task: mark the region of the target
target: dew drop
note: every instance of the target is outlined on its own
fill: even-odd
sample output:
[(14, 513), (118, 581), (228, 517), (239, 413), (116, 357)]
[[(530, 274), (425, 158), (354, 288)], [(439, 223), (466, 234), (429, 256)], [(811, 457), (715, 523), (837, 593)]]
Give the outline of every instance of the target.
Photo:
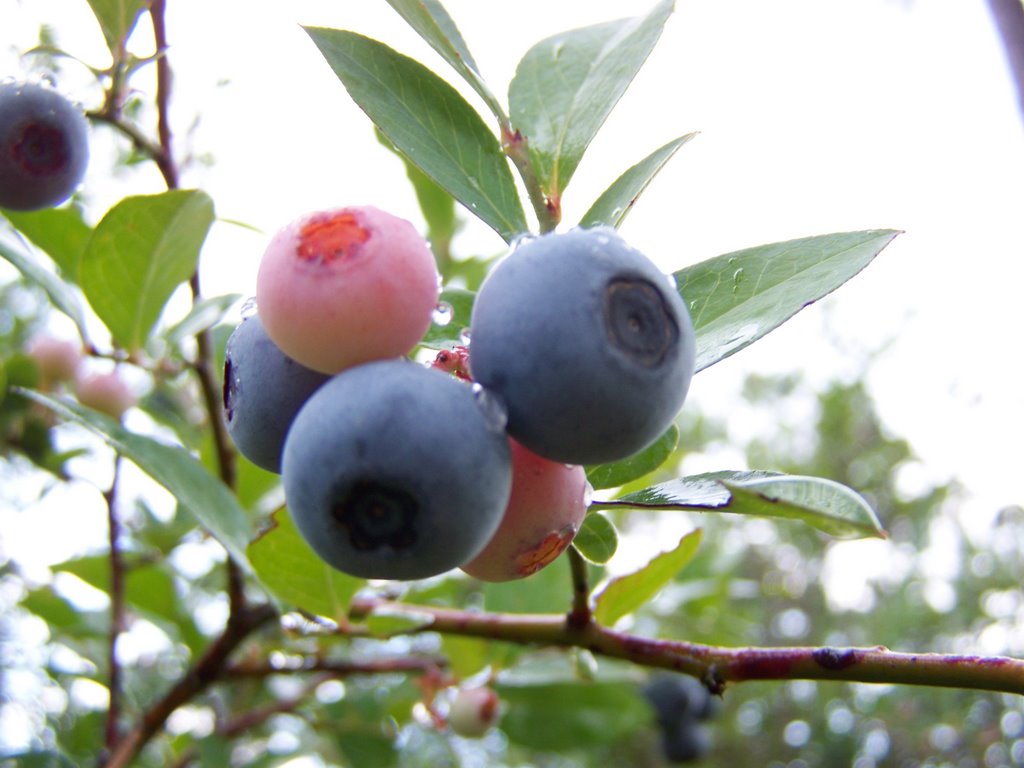
[(453, 318), (454, 312), (453, 307), (448, 302), (442, 301), (437, 304), (432, 313), (432, 320), (435, 325), (442, 327), (447, 326)]
[(249, 296), (243, 303), (240, 309), (240, 317), (244, 320), (254, 316), (258, 313), (258, 308), (256, 298), (255, 296)]
[(585, 484), (583, 496), (584, 505), (589, 507), (593, 500), (594, 493), (594, 489), (591, 483), (589, 481)]
[(503, 431), (507, 424), (508, 416), (506, 407), (500, 397), (478, 383), (473, 383), (472, 388), (473, 395), (484, 417), (488, 427), (496, 431)]
[(529, 232), (524, 232), (513, 237), (509, 244), (509, 250), (514, 251), (532, 241), (537, 239), (537, 236)]
[(471, 331), (468, 327), (462, 329), (459, 334), (459, 340), (462, 345), (467, 346), (470, 344), (471, 338)]
[(744, 275), (744, 269), (740, 266), (733, 274), (733, 286), (732, 290), (734, 294), (737, 292)]

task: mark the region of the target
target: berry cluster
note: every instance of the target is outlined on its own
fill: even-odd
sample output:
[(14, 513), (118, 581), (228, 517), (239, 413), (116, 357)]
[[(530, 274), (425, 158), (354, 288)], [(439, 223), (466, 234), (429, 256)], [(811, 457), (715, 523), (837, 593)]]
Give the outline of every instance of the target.
[(710, 740), (707, 730), (702, 724), (714, 714), (715, 702), (706, 688), (696, 679), (683, 675), (664, 674), (655, 676), (646, 685), (643, 692), (655, 711), (656, 721), (660, 729), (662, 749), (666, 759), (672, 763), (683, 763), (695, 761), (706, 755), (710, 748)]
[(430, 247), (409, 223), (372, 207), (352, 207), (310, 214), (288, 225), (272, 239), (259, 268), (256, 298), (259, 314), (241, 322), (226, 348), (224, 401), (228, 430), (242, 454), (264, 468), (281, 473), (289, 509), (299, 531), (322, 559), (343, 572), (366, 578), (419, 579), (459, 567), (482, 581), (505, 581), (532, 574), (552, 561), (570, 545), (586, 514), (588, 486), (582, 464), (622, 459), (649, 445), (669, 426), (682, 404), (693, 371), (694, 337), (685, 305), (663, 274), (608, 227), (547, 235), (520, 243), (487, 277), (477, 297), (471, 320), (471, 346), (442, 351), (430, 367), (407, 360), (429, 326), (439, 296), (439, 280)]
[(23, 211), (37, 210), (58, 205), (70, 197), (82, 180), (88, 161), (88, 127), (84, 115), (61, 94), (47, 86), (33, 83), (1, 82), (0, 87), (0, 208)]

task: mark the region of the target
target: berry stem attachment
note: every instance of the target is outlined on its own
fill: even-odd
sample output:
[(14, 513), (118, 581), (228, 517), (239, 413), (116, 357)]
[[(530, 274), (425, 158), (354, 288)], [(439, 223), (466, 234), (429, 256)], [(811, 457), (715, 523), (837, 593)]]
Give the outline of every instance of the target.
[(570, 564), (572, 584), (572, 607), (566, 618), (567, 625), (570, 629), (581, 630), (593, 622), (593, 617), (590, 604), (590, 589), (586, 561), (575, 547), (570, 546), (566, 554)]

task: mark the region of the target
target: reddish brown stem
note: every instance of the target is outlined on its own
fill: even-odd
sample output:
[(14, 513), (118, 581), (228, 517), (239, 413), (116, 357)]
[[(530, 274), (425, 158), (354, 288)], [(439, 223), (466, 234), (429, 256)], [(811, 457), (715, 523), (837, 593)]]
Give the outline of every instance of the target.
[[(591, 622), (580, 628), (562, 616), (483, 613), (427, 607), (392, 604), (395, 608), (429, 613), (434, 621), (422, 630), (536, 645), (586, 649), (597, 655), (629, 661), (643, 666), (675, 670), (701, 679), (712, 691), (721, 692), (727, 684), (753, 680), (782, 680), (805, 679), (934, 686), (997, 691), (1024, 695), (1024, 659), (959, 655), (898, 653), (882, 647), (866, 648), (797, 647), (771, 648), (729, 648), (676, 641), (646, 638), (619, 632)], [(353, 604), (353, 616), (363, 617), (386, 601), (362, 599)]]
[(119, 516), (117, 512), (117, 492), (121, 466), (121, 456), (116, 456), (114, 460), (113, 475), (110, 487), (103, 495), (106, 503), (108, 515), (108, 526), (110, 582), (110, 621), (108, 647), (109, 681), (108, 679), (109, 703), (105, 728), (105, 745), (108, 750), (112, 750), (121, 735), (119, 726), (121, 695), (121, 666), (117, 656), (117, 647), (120, 635), (125, 630), (125, 616), (124, 612), (125, 598), (124, 582), (125, 566), (120, 543), (121, 528)]

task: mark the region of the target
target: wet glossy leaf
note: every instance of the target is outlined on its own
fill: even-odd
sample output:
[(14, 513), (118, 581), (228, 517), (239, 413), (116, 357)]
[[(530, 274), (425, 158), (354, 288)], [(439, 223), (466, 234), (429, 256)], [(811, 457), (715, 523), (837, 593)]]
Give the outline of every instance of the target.
[(679, 292), (687, 302), (697, 335), (696, 370), (701, 370), (731, 355), (772, 331), (805, 307), (824, 297), (864, 269), (900, 232), (892, 230), (871, 230), (811, 237), (746, 249), (710, 259), (675, 273)]
[(649, 601), (685, 567), (695, 555), (701, 539), (700, 529), (685, 534), (674, 549), (660, 554), (638, 571), (611, 580), (601, 590), (595, 600), (595, 618), (601, 623), (610, 627), (623, 617), (637, 610)]
[(605, 516), (596, 512), (588, 515), (585, 519), (577, 535), (573, 541), (573, 545), (585, 559), (596, 564), (606, 564), (616, 552), (618, 544), (618, 533), (613, 523)]
[(83, 254), (79, 268), (79, 282), (89, 302), (119, 345), (130, 351), (141, 349), (171, 294), (195, 272), (201, 246), (214, 219), (213, 202), (201, 191), (176, 190), (156, 195), (124, 198), (106, 214), (97, 226)]
[(782, 476), (774, 478), (761, 478), (738, 483), (722, 482), (732, 494), (732, 505), (755, 510), (745, 513), (800, 520), (836, 538), (885, 537), (885, 533), (874, 511), (864, 498), (852, 490), (836, 482), (821, 478), (794, 476)]
[(414, 164), (508, 241), (527, 230), (527, 224), (509, 166), (497, 138), (486, 126), (480, 116), (452, 86), (418, 62), (395, 51), (384, 44), (349, 31), (310, 27), (306, 30), (355, 101), (393, 144)]
[(640, 696), (636, 685), (628, 682), (605, 682), (585, 683), (565, 681), (525, 685), (499, 684), (495, 688), (506, 709), (500, 727), (512, 742), (536, 749), (554, 752), (571, 752), (582, 747), (610, 745), (627, 738), (650, 721), (650, 710)]
[(660, 0), (646, 16), (609, 22), (552, 36), (533, 46), (521, 60), (509, 88), (509, 100), (513, 127), (527, 138), (531, 162), (546, 195), (555, 200), (559, 199), (591, 141), (654, 47), (673, 8), (673, 0)]
[(77, 280), (78, 264), (93, 230), (83, 219), (81, 210), (73, 205), (59, 208), (51, 208), (28, 212), (3, 211), (3, 214), (27, 239), (44, 252), (55, 262), (65, 278), (73, 281)]
[(244, 511), (228, 488), (204, 468), (202, 464), (181, 446), (165, 444), (152, 438), (131, 432), (112, 419), (69, 400), (60, 400), (28, 390), (19, 390), (22, 394), (42, 404), (64, 419), (82, 425), (99, 436), (118, 453), (134, 462), (147, 474), (166, 489), (207, 528), (243, 568), (251, 570), (245, 548), (252, 537), (252, 528)]
[(400, 14), (412, 28), (438, 52), (477, 92), (496, 116), (501, 119), (503, 111), (496, 98), (484, 81), (478, 67), (454, 21), (443, 6), (438, 0), (387, 0), (394, 10)]
[(611, 502), (604, 502), (593, 506), (601, 508), (625, 507), (630, 508), (719, 512), (799, 520), (838, 538), (885, 537), (884, 531), (873, 510), (861, 496), (849, 488), (827, 479), (754, 471), (730, 472), (726, 471), (681, 478), (638, 491)]
[(618, 228), (622, 223), (639, 197), (653, 179), (676, 153), (680, 147), (694, 137), (696, 133), (689, 133), (670, 142), (661, 147), (622, 174), (595, 202), (580, 221), (580, 225), (586, 227), (604, 224)]
[(597, 490), (621, 486), (646, 475), (660, 467), (677, 447), (679, 438), (679, 428), (673, 424), (655, 443), (637, 454), (617, 462), (592, 466), (587, 468), (587, 478), (593, 488)]
[(342, 623), (348, 613), (349, 604), (354, 594), (365, 582), (337, 571), (322, 561), (302, 538), (285, 509), (280, 509), (274, 514), (272, 527), (249, 545), (249, 557), (260, 580), (281, 602)]

